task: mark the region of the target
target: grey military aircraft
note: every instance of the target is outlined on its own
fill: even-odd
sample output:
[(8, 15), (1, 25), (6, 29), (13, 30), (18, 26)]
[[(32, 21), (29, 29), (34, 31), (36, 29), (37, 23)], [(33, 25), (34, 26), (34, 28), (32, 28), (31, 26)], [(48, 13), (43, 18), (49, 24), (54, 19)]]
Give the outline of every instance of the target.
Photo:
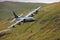
[(23, 23), (28, 22), (36, 21), (35, 20), (35, 18), (33, 18), (34, 15), (38, 13), (38, 11), (41, 7), (41, 6), (37, 8), (24, 17), (20, 17), (23, 15), (17, 16), (15, 12), (13, 10), (13, 14), (15, 18), (14, 21), (16, 18), (17, 22), (16, 22), (7, 28), (17, 27), (16, 26), (16, 25), (20, 25), (23, 21)]

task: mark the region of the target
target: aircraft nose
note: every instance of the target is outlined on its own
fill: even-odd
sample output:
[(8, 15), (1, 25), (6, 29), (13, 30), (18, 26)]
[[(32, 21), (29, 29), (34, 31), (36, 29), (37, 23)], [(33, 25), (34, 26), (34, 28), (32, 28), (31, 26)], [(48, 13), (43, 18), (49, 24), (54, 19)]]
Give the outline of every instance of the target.
[(33, 18), (33, 21), (35, 21), (35, 18)]

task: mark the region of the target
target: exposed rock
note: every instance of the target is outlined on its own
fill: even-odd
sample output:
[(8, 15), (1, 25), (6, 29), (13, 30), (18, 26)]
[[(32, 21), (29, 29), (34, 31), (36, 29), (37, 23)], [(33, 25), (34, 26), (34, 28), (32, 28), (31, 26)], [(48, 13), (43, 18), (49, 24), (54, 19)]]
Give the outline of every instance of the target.
[(0, 37), (2, 37), (11, 33), (10, 30), (11, 29), (6, 29), (1, 31), (0, 32)]

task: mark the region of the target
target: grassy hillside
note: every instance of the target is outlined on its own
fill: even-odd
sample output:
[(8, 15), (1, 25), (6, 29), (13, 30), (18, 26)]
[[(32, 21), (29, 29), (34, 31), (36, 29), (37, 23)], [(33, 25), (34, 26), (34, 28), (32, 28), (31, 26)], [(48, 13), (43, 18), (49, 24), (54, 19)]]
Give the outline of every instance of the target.
[(42, 4), (36, 3), (25, 3), (13, 2), (0, 2), (0, 21), (3, 20), (5, 20), (7, 17), (7, 20), (9, 16), (9, 19), (12, 15), (13, 17), (12, 13), (13, 9), (17, 14), (23, 13), (24, 11), (31, 12), (28, 10), (32, 10), (36, 8), (41, 5), (42, 5), (42, 6), (46, 4), (40, 3)]
[(8, 27), (9, 25), (8, 26), (9, 22), (10, 21), (12, 21), (10, 20), (14, 18), (14, 17), (12, 13), (13, 9), (15, 11), (17, 15), (23, 14), (23, 16), (27, 15), (27, 14), (36, 8), (40, 6), (45, 6), (47, 4), (40, 3), (42, 4), (36, 3), (25, 3), (13, 2), (0, 2), (0, 30), (2, 30)]
[[(0, 37), (0, 40), (60, 40), (60, 3), (56, 3), (49, 5), (41, 8), (38, 13), (38, 14), (33, 17), (36, 18), (36, 21), (32, 22), (24, 23), (20, 25), (17, 25), (17, 27), (12, 29), (11, 30), (9, 34), (5, 35), (2, 37)], [(11, 24), (7, 22), (5, 22), (7, 23), (3, 25), (4, 26), (9, 26)], [(28, 13), (29, 9), (27, 12), (23, 12), (26, 13)], [(36, 9), (36, 6), (35, 7)], [(2, 23), (1, 25), (2, 26)]]

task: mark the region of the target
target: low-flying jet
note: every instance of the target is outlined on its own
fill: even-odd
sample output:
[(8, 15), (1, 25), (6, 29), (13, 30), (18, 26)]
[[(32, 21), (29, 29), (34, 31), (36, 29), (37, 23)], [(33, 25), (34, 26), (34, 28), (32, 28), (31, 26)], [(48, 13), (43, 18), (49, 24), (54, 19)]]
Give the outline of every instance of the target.
[(15, 18), (17, 21), (18, 22), (16, 22), (9, 27), (8, 28), (16, 27), (16, 25), (19, 25), (23, 22), (30, 22), (35, 21), (35, 18), (32, 17), (39, 12), (38, 11), (38, 10), (42, 7), (39, 7), (37, 8), (31, 12), (29, 13), (27, 13), (29, 14), (24, 17), (20, 17), (23, 15), (17, 16), (15, 12), (13, 10), (13, 14)]

